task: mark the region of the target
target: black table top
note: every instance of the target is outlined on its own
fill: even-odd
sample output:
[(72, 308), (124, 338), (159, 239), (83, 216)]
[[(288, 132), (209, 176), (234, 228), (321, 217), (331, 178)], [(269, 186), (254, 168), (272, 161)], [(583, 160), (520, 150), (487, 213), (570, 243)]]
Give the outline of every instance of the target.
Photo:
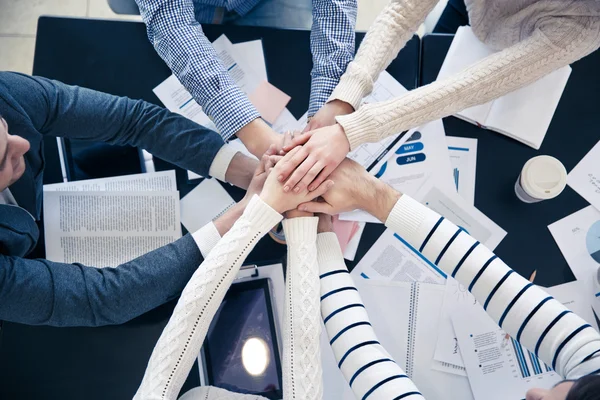
[[(530, 277), (533, 271), (537, 270), (535, 283), (544, 286), (551, 286), (575, 280), (574, 276), (547, 228), (550, 224), (587, 206), (587, 202), (568, 186), (557, 198), (533, 204), (527, 204), (518, 200), (514, 192), (514, 186), (523, 166), (528, 159), (540, 155), (555, 156), (570, 171), (600, 139), (600, 117), (597, 98), (600, 94), (600, 50), (571, 65), (572, 72), (540, 150), (536, 150), (498, 133), (482, 129), (452, 116), (444, 119), (446, 135), (478, 138), (475, 206), (504, 229), (507, 235), (494, 252), (512, 268), (526, 278)], [(429, 35), (422, 38), (421, 86), (435, 81), (454, 35)]]
[[(79, 399), (123, 399), (132, 397), (140, 383), (151, 352), (171, 313), (175, 303), (171, 302), (124, 325), (98, 328), (67, 328), (33, 327), (10, 323), (4, 324), (0, 353), (0, 398), (38, 399), (43, 398)], [(161, 105), (151, 90), (169, 76), (171, 72), (155, 52), (147, 39), (144, 25), (142, 23), (47, 17), (39, 19), (34, 66), (34, 74), (114, 94), (143, 99)], [(204, 29), (208, 39), (214, 40), (225, 32), (233, 43), (262, 38), (269, 81), (292, 97), (288, 107), (298, 119), (308, 107), (312, 61), (309, 44), (310, 32), (300, 30), (281, 30), (254, 27), (205, 25)], [(414, 37), (387, 70), (408, 89), (416, 87), (418, 81), (420, 41)], [(285, 248), (268, 238), (263, 238), (247, 261), (283, 260)], [(46, 145), (46, 183), (62, 181), (54, 140)], [(188, 183), (185, 171), (156, 159), (157, 169), (177, 169), (178, 187), (183, 197), (198, 183)], [(359, 248), (358, 257), (365, 252), (383, 230), (381, 226), (371, 225), (365, 231), (365, 239)], [(198, 385), (198, 372), (196, 367), (191, 372), (184, 390)], [(244, 193), (227, 185), (223, 186), (238, 200)], [(357, 46), (365, 34), (357, 34)]]

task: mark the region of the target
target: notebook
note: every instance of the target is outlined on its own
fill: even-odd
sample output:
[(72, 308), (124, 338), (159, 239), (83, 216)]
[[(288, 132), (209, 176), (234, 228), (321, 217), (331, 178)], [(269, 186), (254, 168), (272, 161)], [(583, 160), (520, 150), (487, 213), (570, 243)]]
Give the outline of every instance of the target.
[[(463, 110), (454, 116), (479, 126), (505, 135), (536, 149), (540, 148), (568, 80), (571, 73), (571, 66), (566, 66), (551, 73), (531, 84), (490, 102)], [(461, 71), (495, 52), (490, 49), (477, 38), (470, 27), (464, 26), (458, 29), (437, 78), (438, 80), (443, 79)]]
[[(469, 400), (473, 398), (467, 377), (440, 371), (432, 368), (434, 364), (433, 358), (436, 344), (439, 320), (443, 299), (444, 285), (401, 282), (386, 282), (367, 279), (354, 279), (370, 318), (371, 322), (380, 342), (413, 381), (427, 400), (447, 400), (450, 392), (453, 399)], [(332, 352), (326, 341), (322, 341), (322, 356), (324, 367), (324, 399), (336, 398), (343, 399), (353, 399), (352, 393), (339, 370), (335, 374), (336, 367)]]

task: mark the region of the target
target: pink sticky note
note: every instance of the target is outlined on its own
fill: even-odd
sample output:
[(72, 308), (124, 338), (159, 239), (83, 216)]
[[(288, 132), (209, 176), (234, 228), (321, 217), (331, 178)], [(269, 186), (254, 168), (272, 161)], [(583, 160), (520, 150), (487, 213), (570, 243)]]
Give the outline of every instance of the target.
[(338, 216), (333, 216), (333, 228), (335, 232), (339, 242), (342, 252), (343, 253), (351, 239), (357, 231), (359, 227), (355, 221), (343, 221), (339, 220)]
[(271, 124), (274, 123), (277, 118), (288, 104), (291, 99), (292, 98), (282, 91), (266, 81), (262, 81), (259, 85), (249, 96), (250, 100), (264, 119)]

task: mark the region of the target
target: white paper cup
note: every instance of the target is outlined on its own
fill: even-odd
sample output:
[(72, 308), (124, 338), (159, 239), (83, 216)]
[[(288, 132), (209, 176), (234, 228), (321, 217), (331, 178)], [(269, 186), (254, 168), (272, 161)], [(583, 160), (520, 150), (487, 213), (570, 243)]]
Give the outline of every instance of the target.
[(567, 181), (567, 172), (564, 166), (560, 161), (553, 157), (544, 155), (535, 157), (527, 161), (515, 185), (515, 193), (520, 200), (527, 203), (533, 203), (553, 198), (559, 195), (565, 188)]

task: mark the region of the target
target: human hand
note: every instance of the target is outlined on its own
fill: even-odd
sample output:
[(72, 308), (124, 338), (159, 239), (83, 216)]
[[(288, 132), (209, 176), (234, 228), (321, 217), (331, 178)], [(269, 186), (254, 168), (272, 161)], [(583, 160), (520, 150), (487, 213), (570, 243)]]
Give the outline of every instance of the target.
[[(284, 190), (284, 184), (277, 179), (282, 170), (290, 159), (294, 158), (301, 148), (295, 148), (280, 160), (272, 170), (266, 180), (262, 191), (260, 195), (261, 199), (273, 208), (280, 213), (297, 208), (300, 203), (308, 202), (322, 195), (333, 186), (333, 181), (329, 180), (325, 181), (313, 191), (309, 191), (306, 189), (290, 192)], [(269, 160), (274, 160), (272, 155)]]
[[(296, 150), (295, 157), (288, 160), (280, 171), (278, 178), (280, 182), (285, 182), (285, 191), (301, 191), (307, 188), (312, 191), (322, 183), (344, 159), (349, 151), (349, 142), (341, 125), (337, 124), (305, 133), (293, 137), (292, 144), (284, 147), (284, 151)], [(295, 147), (303, 143), (303, 147)]]
[(333, 226), (333, 219), (331, 215), (327, 214), (320, 213), (316, 215), (319, 217), (317, 231), (319, 233), (332, 232), (334, 231)]
[(310, 120), (303, 132), (311, 131), (328, 126), (334, 125), (336, 122), (335, 117), (342, 115), (346, 115), (355, 111), (352, 105), (341, 100), (335, 99), (322, 106), (319, 110)]
[(344, 212), (360, 209), (366, 210), (384, 223), (401, 194), (371, 175), (358, 163), (346, 158), (334, 172), (329, 176), (336, 184), (322, 196), (324, 202), (312, 201), (308, 203), (301, 204), (298, 208), (303, 211), (334, 215)]
[(277, 151), (275, 145), (271, 145), (267, 151), (260, 160), (257, 167), (252, 175), (252, 179), (248, 187), (246, 194), (240, 203), (247, 204), (255, 194), (260, 194), (263, 188), (265, 182), (271, 170), (279, 160), (283, 158), (282, 156), (274, 155)]

